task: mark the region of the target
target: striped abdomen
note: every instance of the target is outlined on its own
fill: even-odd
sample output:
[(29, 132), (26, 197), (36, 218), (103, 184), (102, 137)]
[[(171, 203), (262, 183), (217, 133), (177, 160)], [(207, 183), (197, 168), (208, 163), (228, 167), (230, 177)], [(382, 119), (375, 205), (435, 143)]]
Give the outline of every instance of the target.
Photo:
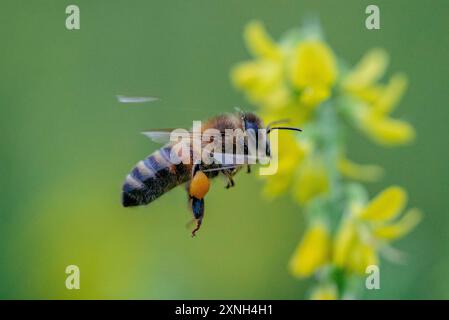
[(178, 164), (172, 164), (170, 157), (171, 146), (165, 146), (138, 163), (127, 177), (123, 186), (122, 203), (124, 207), (143, 205), (151, 202), (166, 192), (190, 179), (191, 171), (190, 166), (182, 163)]

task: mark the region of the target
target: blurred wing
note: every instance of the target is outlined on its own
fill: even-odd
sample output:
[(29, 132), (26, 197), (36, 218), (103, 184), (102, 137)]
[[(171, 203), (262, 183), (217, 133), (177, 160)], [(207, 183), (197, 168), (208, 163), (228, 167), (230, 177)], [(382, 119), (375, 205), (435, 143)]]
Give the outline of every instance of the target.
[(171, 134), (174, 129), (153, 129), (155, 130), (151, 130), (140, 132), (144, 135), (150, 139), (154, 142), (164, 144), (165, 144), (171, 141), (170, 140)]
[[(141, 133), (150, 139), (154, 142), (158, 143), (162, 143), (164, 144), (170, 142), (175, 142), (170, 140), (172, 132), (180, 129), (168, 128), (164, 128), (162, 129), (153, 129), (142, 131)], [(186, 130), (190, 136), (190, 138), (198, 136), (201, 140), (202, 136), (202, 133), (193, 133), (192, 131), (188, 131)], [(223, 139), (227, 138), (226, 137), (226, 135), (223, 131), (222, 136)], [(201, 142), (205, 143), (209, 142), (203, 141)], [(256, 139), (253, 137), (249, 138), (252, 139)], [(179, 135), (174, 135), (177, 136)], [(223, 142), (225, 141), (224, 139)]]
[[(180, 130), (180, 129), (166, 128), (164, 129), (153, 129), (140, 132), (144, 135), (149, 138), (153, 141), (159, 143), (163, 143), (163, 144), (171, 142), (176, 142), (176, 140), (171, 141), (171, 136), (174, 131), (176, 130)], [(195, 134), (190, 131), (183, 129), (181, 129), (182, 130), (186, 130), (183, 132), (187, 132), (188, 136), (188, 137), (186, 135), (186, 138), (192, 138), (194, 136), (199, 136), (201, 140), (201, 133)], [(182, 134), (181, 133), (177, 134), (176, 132), (173, 136), (178, 137)]]
[(140, 103), (151, 102), (159, 100), (159, 98), (155, 97), (144, 96), (136, 97), (129, 96), (117, 95), (117, 100), (122, 103)]

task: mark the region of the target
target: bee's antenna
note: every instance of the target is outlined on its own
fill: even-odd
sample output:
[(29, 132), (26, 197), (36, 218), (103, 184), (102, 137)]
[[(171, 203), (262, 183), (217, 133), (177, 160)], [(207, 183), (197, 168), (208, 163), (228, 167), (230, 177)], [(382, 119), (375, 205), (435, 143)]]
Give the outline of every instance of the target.
[(276, 120), (271, 122), (267, 124), (266, 128), (268, 129), (266, 130), (270, 129), (271, 126), (277, 124), (285, 123), (289, 123), (290, 121), (290, 119), (286, 118), (284, 119)]
[(299, 128), (289, 127), (271, 127), (273, 128), (268, 128), (267, 130), (267, 134), (268, 134), (273, 130), (277, 129), (278, 130), (289, 130), (302, 132), (303, 130)]

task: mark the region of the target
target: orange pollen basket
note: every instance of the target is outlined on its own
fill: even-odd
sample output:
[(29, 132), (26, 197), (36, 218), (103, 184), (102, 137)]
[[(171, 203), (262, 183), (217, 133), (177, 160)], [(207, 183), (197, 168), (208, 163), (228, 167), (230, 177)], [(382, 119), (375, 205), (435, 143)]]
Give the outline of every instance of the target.
[(210, 184), (208, 177), (201, 171), (198, 171), (195, 175), (191, 181), (189, 189), (189, 194), (194, 197), (198, 199), (203, 199), (209, 190)]

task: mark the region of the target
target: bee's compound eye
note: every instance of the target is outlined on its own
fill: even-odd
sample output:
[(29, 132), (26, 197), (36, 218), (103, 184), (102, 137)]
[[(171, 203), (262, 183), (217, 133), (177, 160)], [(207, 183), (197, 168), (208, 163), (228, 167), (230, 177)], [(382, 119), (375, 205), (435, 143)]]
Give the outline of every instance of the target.
[(190, 184), (189, 190), (189, 194), (194, 197), (198, 199), (203, 199), (209, 190), (210, 184), (208, 177), (201, 171), (198, 171), (194, 176)]

